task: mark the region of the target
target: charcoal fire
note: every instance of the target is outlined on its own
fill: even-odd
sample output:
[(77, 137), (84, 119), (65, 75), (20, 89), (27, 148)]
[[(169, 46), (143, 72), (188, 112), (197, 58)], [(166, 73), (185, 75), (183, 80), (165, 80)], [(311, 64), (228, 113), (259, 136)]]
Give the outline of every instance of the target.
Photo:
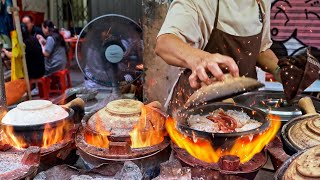
[(160, 163), (166, 161), (170, 155), (169, 140), (166, 136), (165, 125), (166, 117), (158, 110), (133, 100), (123, 99), (110, 102), (105, 108), (87, 115), (83, 119), (82, 124), (83, 126), (77, 134), (75, 141), (80, 155), (84, 161), (92, 167), (105, 163), (116, 163), (123, 162), (130, 160), (143, 166), (145, 171), (152, 169), (150, 172), (154, 172), (154, 168), (158, 167)]

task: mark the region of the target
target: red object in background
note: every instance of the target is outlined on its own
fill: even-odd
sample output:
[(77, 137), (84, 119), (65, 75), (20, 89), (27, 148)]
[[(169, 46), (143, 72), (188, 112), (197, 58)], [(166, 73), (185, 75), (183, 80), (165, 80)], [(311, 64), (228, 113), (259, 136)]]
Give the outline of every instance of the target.
[(56, 72), (49, 76), (50, 79), (52, 83), (50, 85), (50, 93), (58, 93), (62, 94), (64, 93), (66, 89), (71, 88), (72, 85), (71, 84), (70, 74), (68, 69), (64, 69)]
[(35, 79), (30, 79), (30, 86), (33, 86), (31, 85), (36, 84), (39, 90), (39, 95), (41, 99), (45, 99), (48, 100), (49, 98), (50, 91), (49, 93), (50, 85), (50, 80), (46, 77), (41, 77), (43, 78)]
[(264, 79), (268, 82), (276, 82), (275, 78), (274, 78), (273, 74), (269, 73), (266, 73), (266, 78)]
[(274, 0), (272, 4), (271, 11), (271, 30), (272, 40), (280, 42), (284, 42), (293, 37), (297, 39), (301, 43), (307, 46), (311, 46), (315, 47), (320, 48), (320, 35), (319, 31), (320, 21), (320, 15), (319, 0), (304, 0), (306, 1), (298, 0), (289, 0), (291, 1), (283, 0)]
[[(71, 62), (75, 54), (76, 48), (76, 46), (77, 38), (73, 38), (75, 37), (72, 38), (64, 39), (66, 43), (70, 44), (69, 45), (68, 54), (67, 53), (68, 59), (68, 63), (70, 63), (66, 66), (70, 66), (71, 64)], [(84, 40), (84, 38), (80, 38), (79, 41), (78, 52), (80, 52), (81, 48), (81, 44)], [(80, 53), (77, 55), (79, 56), (82, 54)]]

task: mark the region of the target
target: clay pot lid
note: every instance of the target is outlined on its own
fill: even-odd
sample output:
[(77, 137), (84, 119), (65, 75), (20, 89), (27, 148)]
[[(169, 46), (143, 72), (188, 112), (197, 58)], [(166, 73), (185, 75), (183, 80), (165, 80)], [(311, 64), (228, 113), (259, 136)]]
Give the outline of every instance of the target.
[(288, 131), (288, 137), (290, 141), (292, 144), (300, 149), (304, 149), (312, 147), (318, 145), (320, 145), (320, 116), (318, 115), (311, 115), (313, 116), (309, 116), (305, 119), (300, 121), (297, 121)]
[(68, 117), (69, 113), (64, 109), (60, 106), (54, 104), (53, 105), (51, 101), (43, 100), (29, 100), (31, 101), (26, 101), (21, 103), (17, 105), (17, 107), (9, 111), (3, 118), (1, 122), (8, 125), (19, 126), (36, 125), (48, 123), (56, 121), (61, 120)]
[(286, 164), (289, 164), (289, 162), (291, 162), (289, 166), (285, 171), (283, 178), (286, 179), (319, 179), (320, 177), (320, 161), (319, 163), (320, 157), (320, 146), (315, 146), (304, 151), (303, 151), (296, 154), (300, 154), (294, 159), (291, 158), (287, 160)]
[(107, 104), (106, 109), (108, 112), (116, 114), (128, 115), (131, 114), (140, 114), (141, 112), (141, 108), (143, 105), (143, 103), (142, 102), (130, 99), (119, 99), (121, 100), (116, 100), (111, 102)]

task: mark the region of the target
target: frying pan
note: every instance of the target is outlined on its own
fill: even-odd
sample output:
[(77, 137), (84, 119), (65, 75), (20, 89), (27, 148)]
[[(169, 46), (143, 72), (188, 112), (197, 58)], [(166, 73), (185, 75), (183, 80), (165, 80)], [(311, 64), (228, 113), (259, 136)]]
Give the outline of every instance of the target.
[[(228, 103), (214, 103), (187, 109), (183, 109), (178, 111), (176, 119), (177, 121), (177, 127), (179, 131), (185, 134), (190, 137), (194, 137), (194, 135), (200, 138), (205, 138), (211, 141), (214, 148), (221, 148), (226, 150), (232, 148), (236, 139), (242, 136), (250, 136), (254, 137), (260, 133), (265, 131), (269, 128), (270, 124), (267, 114), (260, 110), (240, 105), (236, 105)], [(213, 112), (213, 111), (218, 109), (220, 108), (226, 111), (228, 110), (232, 110), (244, 112), (252, 119), (254, 119), (262, 123), (260, 127), (247, 131), (242, 132), (222, 133), (213, 133), (201, 131), (190, 128), (187, 121), (191, 115), (195, 115), (206, 116)]]
[[(16, 136), (21, 137), (23, 138), (26, 143), (30, 146), (41, 146), (42, 144), (43, 134), (46, 124), (27, 125), (14, 125), (14, 126), (6, 124), (0, 122), (0, 125), (1, 129), (6, 129), (4, 128), (12, 127), (14, 132)], [(83, 100), (79, 98), (77, 98), (67, 104), (62, 106), (68, 113), (69, 114), (66, 118), (62, 119), (59, 119), (53, 122), (47, 123), (50, 127), (50, 129), (53, 129), (62, 124), (66, 120), (70, 126), (73, 126), (77, 121), (81, 121), (77, 118), (82, 118), (82, 116), (78, 114), (83, 112), (84, 104)]]
[(319, 115), (316, 110), (314, 106), (310, 97), (305, 97), (300, 99), (298, 104), (301, 109), (305, 112), (305, 115), (304, 115), (294, 118), (284, 125), (281, 130), (281, 134), (282, 140), (284, 143), (284, 150), (285, 150), (287, 154), (292, 155), (298, 152), (299, 151), (303, 150), (290, 141), (289, 136), (288, 138), (288, 133), (291, 128), (292, 127), (297, 123), (299, 122)]

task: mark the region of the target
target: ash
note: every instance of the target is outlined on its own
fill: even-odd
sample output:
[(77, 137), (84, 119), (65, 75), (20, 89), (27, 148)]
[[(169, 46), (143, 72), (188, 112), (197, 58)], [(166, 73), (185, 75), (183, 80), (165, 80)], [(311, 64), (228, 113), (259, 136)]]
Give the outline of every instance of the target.
[(28, 166), (24, 165), (21, 163), (22, 155), (16, 154), (8, 154), (4, 153), (0, 155), (0, 174), (4, 174), (8, 172), (9, 172), (26, 167)]
[(135, 180), (139, 180), (143, 177), (141, 172), (138, 166), (132, 162), (130, 161), (128, 161), (124, 163), (124, 167), (116, 174), (114, 178), (117, 179)]

